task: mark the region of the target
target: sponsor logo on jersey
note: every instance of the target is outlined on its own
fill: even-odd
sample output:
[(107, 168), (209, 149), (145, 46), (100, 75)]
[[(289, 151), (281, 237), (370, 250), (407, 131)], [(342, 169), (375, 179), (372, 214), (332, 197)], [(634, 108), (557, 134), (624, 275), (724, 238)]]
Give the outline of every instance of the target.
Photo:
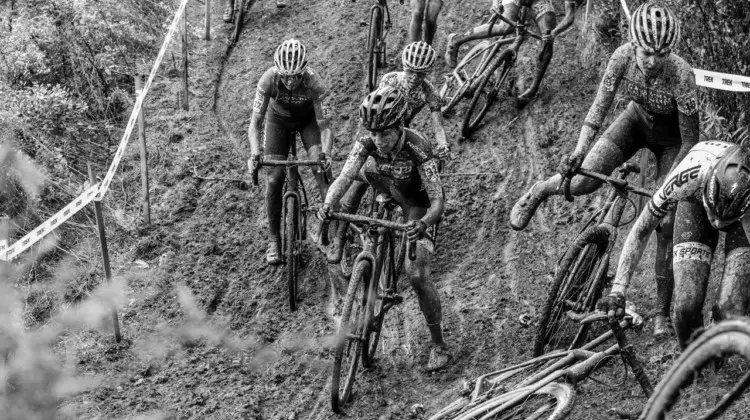
[(660, 190), (658, 197), (662, 202), (666, 202), (673, 192), (675, 188), (679, 188), (686, 183), (698, 177), (701, 167), (702, 166), (698, 165), (684, 170), (678, 173), (670, 179), (667, 182)]
[(673, 262), (676, 263), (688, 260), (705, 262), (710, 264), (712, 257), (712, 250), (708, 245), (698, 242), (685, 242), (683, 243), (675, 244), (673, 248)]
[(264, 95), (258, 90), (253, 101), (253, 105), (252, 106), (253, 112), (259, 113), (261, 110), (263, 103), (265, 99)]

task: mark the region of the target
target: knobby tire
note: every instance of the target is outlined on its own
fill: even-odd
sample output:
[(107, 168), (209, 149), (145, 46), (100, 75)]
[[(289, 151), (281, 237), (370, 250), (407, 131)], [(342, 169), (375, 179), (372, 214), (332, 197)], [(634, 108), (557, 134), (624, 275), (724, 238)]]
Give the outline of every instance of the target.
[(296, 311), (297, 307), (298, 271), (299, 271), (299, 243), (300, 239), (299, 234), (299, 204), (296, 197), (292, 195), (286, 198), (285, 212), (285, 252), (288, 295), (290, 311)]
[[(369, 261), (362, 259), (355, 264), (349, 284), (337, 335), (339, 341), (334, 352), (334, 362), (332, 374), (331, 395), (331, 404), (333, 412), (340, 413), (342, 407), (350, 398), (363, 345), (364, 312), (366, 303), (366, 296), (372, 267)], [(343, 385), (341, 379), (342, 373), (345, 375)]]
[(367, 83), (368, 91), (373, 91), (377, 85), (378, 69), (380, 66), (380, 62), (379, 39), (381, 34), (382, 20), (382, 9), (378, 7), (372, 7), (371, 12), (369, 30), (367, 51), (368, 57), (368, 74)]
[(461, 130), (463, 138), (469, 138), (478, 127), (482, 120), (497, 97), (500, 87), (505, 81), (516, 60), (512, 51), (504, 51), (497, 60), (497, 64), (489, 66), (480, 80), (475, 90), (469, 107), (464, 117)]
[[(567, 318), (564, 300), (572, 301), (581, 307), (579, 312), (588, 312), (594, 309), (595, 304), (601, 293), (604, 285), (602, 278), (594, 278), (598, 272), (605, 271), (601, 274), (606, 275), (606, 266), (602, 271), (600, 265), (608, 262), (605, 254), (609, 241), (610, 231), (600, 226), (593, 226), (583, 231), (567, 249), (565, 255), (558, 266), (538, 325), (533, 354), (539, 356), (545, 353), (545, 349), (548, 344), (552, 344), (555, 349), (561, 344), (567, 343), (566, 348), (574, 344), (572, 339), (556, 341), (558, 335), (566, 323), (574, 323)], [(579, 345), (584, 341), (589, 325), (579, 326), (575, 339)], [(586, 302), (592, 287), (595, 287), (593, 300)]]
[[(690, 386), (702, 370), (711, 370), (711, 362), (726, 356), (737, 355), (743, 358), (746, 362), (750, 363), (750, 318), (739, 318), (721, 322), (708, 328), (693, 341), (683, 352), (667, 373), (663, 377), (646, 404), (639, 420), (659, 420), (664, 419), (666, 415), (680, 399), (684, 389)], [(745, 373), (735, 384), (730, 392), (725, 393), (721, 400), (710, 404), (713, 408), (701, 417), (690, 417), (694, 418), (709, 419), (719, 418), (742, 394), (750, 385), (750, 373)], [(677, 413), (671, 418), (680, 418), (686, 413)], [(690, 399), (687, 395), (681, 399)]]
[[(373, 366), (385, 315), (384, 308), (386, 302), (384, 299), (386, 293), (386, 289), (395, 283), (397, 274), (396, 267), (398, 257), (397, 252), (394, 248), (399, 246), (400, 243), (393, 233), (391, 233), (380, 238), (386, 241), (381, 249), (382, 261), (380, 275), (375, 284), (370, 285), (370, 289), (366, 311), (365, 322), (367, 329), (364, 339), (363, 352), (363, 366), (368, 368)], [(405, 252), (401, 252), (402, 259)]]

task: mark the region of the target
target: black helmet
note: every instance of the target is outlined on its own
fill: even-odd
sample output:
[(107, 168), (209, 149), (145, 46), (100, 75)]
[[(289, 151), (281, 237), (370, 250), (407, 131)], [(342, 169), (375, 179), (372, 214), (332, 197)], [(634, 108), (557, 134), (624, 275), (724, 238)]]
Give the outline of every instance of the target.
[(712, 225), (717, 228), (723, 228), (733, 223), (742, 217), (750, 204), (750, 154), (745, 147), (737, 145), (725, 150), (722, 156), (714, 163), (705, 180), (703, 191), (703, 203)]
[(383, 86), (369, 93), (364, 99), (360, 107), (360, 116), (363, 126), (370, 131), (378, 131), (395, 127), (401, 123), (406, 110), (407, 103), (403, 95), (396, 89), (390, 86)]

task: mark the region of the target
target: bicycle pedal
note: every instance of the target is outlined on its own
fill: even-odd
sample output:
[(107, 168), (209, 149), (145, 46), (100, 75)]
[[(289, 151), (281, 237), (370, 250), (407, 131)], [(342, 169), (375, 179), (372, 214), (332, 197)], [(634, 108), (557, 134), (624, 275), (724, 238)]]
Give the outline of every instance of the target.
[(393, 294), (384, 298), (386, 304), (395, 305), (400, 304), (402, 303), (404, 299), (402, 295), (397, 294)]

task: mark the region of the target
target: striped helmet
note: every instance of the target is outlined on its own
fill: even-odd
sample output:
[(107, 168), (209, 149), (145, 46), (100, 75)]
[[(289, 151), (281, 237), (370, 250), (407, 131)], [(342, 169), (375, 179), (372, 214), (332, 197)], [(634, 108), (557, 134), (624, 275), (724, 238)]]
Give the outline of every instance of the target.
[(703, 192), (703, 203), (710, 221), (717, 228), (725, 227), (741, 218), (750, 206), (750, 154), (745, 147), (737, 145), (725, 150), (721, 157), (717, 160), (706, 177)]
[(360, 118), (364, 127), (368, 130), (373, 131), (378, 131), (396, 127), (402, 122), (406, 109), (407, 105), (405, 97), (396, 89), (390, 86), (382, 86), (368, 94), (364, 99), (360, 107)]
[(638, 7), (633, 13), (630, 19), (630, 33), (631, 41), (636, 45), (657, 52), (670, 52), (672, 48), (676, 45), (680, 37), (680, 26), (674, 13), (666, 7), (647, 2)]
[(289, 39), (282, 42), (282, 43), (276, 50), (274, 56), (274, 63), (279, 73), (284, 76), (294, 76), (302, 73), (307, 66), (306, 48), (299, 40), (293, 39)]
[(423, 41), (417, 41), (409, 44), (405, 47), (402, 53), (402, 59), (403, 67), (406, 69), (417, 72), (424, 72), (430, 69), (434, 63), (436, 58), (436, 53), (433, 47), (429, 44)]

